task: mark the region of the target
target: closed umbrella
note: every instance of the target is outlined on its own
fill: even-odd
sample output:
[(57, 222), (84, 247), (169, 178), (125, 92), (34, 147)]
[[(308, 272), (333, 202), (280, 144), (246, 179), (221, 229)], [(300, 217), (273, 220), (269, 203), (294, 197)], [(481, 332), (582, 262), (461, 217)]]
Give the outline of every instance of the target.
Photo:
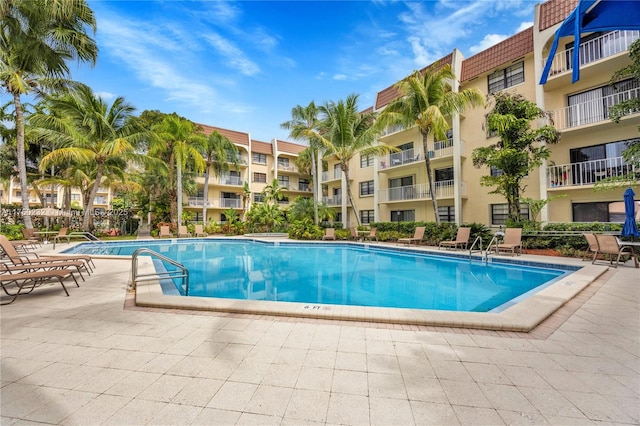
[(640, 237), (640, 233), (637, 227), (635, 215), (635, 203), (634, 198), (635, 194), (631, 188), (628, 188), (624, 194), (625, 216), (625, 221), (621, 232), (621, 236)]

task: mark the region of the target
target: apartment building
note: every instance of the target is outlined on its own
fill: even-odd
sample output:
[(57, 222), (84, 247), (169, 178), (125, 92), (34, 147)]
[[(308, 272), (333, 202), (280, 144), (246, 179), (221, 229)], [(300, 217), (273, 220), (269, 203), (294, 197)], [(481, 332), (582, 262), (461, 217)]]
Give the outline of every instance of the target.
[[(501, 91), (520, 94), (552, 114), (554, 125), (561, 133), (561, 143), (548, 146), (552, 153), (548, 161), (525, 178), (523, 196), (538, 199), (555, 198), (536, 219), (546, 222), (616, 222), (625, 220), (622, 199), (624, 188), (595, 192), (594, 185), (601, 179), (634, 171), (620, 155), (629, 142), (639, 138), (640, 113), (627, 116), (616, 124), (609, 119), (608, 107), (627, 99), (640, 96), (638, 82), (627, 80), (611, 86), (609, 81), (614, 71), (630, 63), (628, 53), (629, 45), (640, 37), (640, 31), (613, 31), (583, 36), (579, 47), (581, 76), (577, 83), (571, 83), (573, 37), (560, 39), (547, 84), (539, 84), (541, 73), (558, 27), (576, 6), (578, 0), (551, 0), (536, 6), (533, 26), (467, 59), (457, 49), (433, 64), (450, 64), (459, 80), (453, 90), (476, 88), (485, 95)], [(440, 141), (429, 140), (427, 152), (422, 148), (422, 138), (417, 129), (388, 128), (378, 142), (399, 149), (383, 158), (357, 158), (350, 164), (351, 182), (346, 182), (334, 159), (328, 158), (329, 169), (321, 175), (325, 201), (338, 210), (340, 219), (349, 225), (355, 224), (355, 215), (343, 194), (347, 184), (351, 185), (361, 224), (376, 221), (431, 221), (434, 217), (431, 196), (438, 200), (438, 214), (441, 220), (462, 223), (478, 222), (491, 226), (505, 225), (507, 215), (506, 201), (502, 196), (490, 193), (493, 188), (480, 186), (481, 176), (500, 171), (474, 167), (470, 155), (475, 148), (496, 143), (497, 137), (486, 132), (485, 119), (491, 110), (489, 106), (466, 110), (462, 115), (451, 118), (447, 139)], [(374, 109), (380, 112), (399, 95), (392, 85), (378, 92)], [(431, 159), (435, 189), (429, 188), (424, 161), (425, 155)], [(523, 205), (523, 214), (528, 214), (527, 206)]]
[[(29, 187), (29, 204), (30, 208), (43, 208), (41, 197), (44, 199), (47, 207), (54, 207), (60, 209), (64, 207), (64, 196), (65, 188), (59, 184), (54, 185), (48, 185), (40, 189), (40, 197), (34, 188)], [(5, 204), (22, 204), (20, 181), (17, 179), (10, 179), (7, 186), (0, 183), (0, 203)], [(94, 208), (106, 210), (110, 208), (110, 204), (113, 197), (112, 191), (107, 187), (100, 187), (94, 199)], [(73, 206), (82, 207), (81, 191), (77, 188), (71, 188), (70, 194), (71, 204)]]
[[(204, 194), (204, 174), (197, 176), (198, 193), (192, 196), (185, 196), (183, 202), (184, 210), (192, 213), (192, 222), (205, 222), (211, 220), (218, 222), (227, 221), (224, 212), (231, 208), (237, 210), (240, 216), (244, 208), (248, 210), (253, 202), (263, 202), (263, 190), (276, 179), (282, 190), (283, 198), (277, 202), (285, 208), (299, 196), (312, 197), (312, 191), (309, 176), (298, 171), (295, 161), (298, 156), (306, 147), (298, 144), (274, 139), (269, 143), (252, 139), (248, 133), (200, 124), (206, 136), (215, 131), (226, 137), (238, 148), (237, 169), (232, 166), (233, 158), (229, 158), (229, 170), (220, 176), (210, 175), (208, 189), (206, 219), (203, 214)], [(247, 202), (244, 201), (245, 191), (245, 183), (247, 183), (250, 191)]]

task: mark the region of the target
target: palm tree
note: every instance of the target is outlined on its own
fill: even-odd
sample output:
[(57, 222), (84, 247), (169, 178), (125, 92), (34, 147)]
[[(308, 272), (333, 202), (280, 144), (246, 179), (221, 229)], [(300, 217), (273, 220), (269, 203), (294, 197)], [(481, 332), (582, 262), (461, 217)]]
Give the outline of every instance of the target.
[(449, 126), (447, 119), (457, 113), (463, 112), (466, 107), (483, 105), (484, 99), (478, 88), (467, 89), (457, 92), (451, 90), (456, 78), (449, 64), (440, 66), (436, 64), (421, 72), (417, 71), (395, 85), (401, 96), (385, 108), (380, 117), (380, 125), (387, 125), (399, 124), (406, 128), (416, 126), (422, 136), (425, 164), (434, 212), (435, 222), (440, 224), (437, 202), (432, 173), (427, 139), (430, 133), (434, 136), (434, 140), (445, 139)]
[[(97, 44), (87, 33), (87, 28), (96, 31), (96, 22), (94, 14), (85, 0), (52, 1), (44, 0), (12, 0), (0, 2), (0, 86), (13, 97), (17, 146), (17, 159), (23, 209), (29, 209), (26, 163), (25, 156), (25, 136), (23, 106), (21, 100), (22, 96), (31, 93), (39, 95), (51, 89), (63, 87), (69, 82), (64, 78), (69, 75), (68, 60), (76, 60), (95, 64), (98, 52)], [(31, 216), (24, 216), (25, 227), (32, 227)]]
[(205, 138), (190, 121), (180, 117), (175, 114), (171, 114), (164, 117), (161, 123), (152, 127), (156, 136), (152, 142), (149, 151), (150, 155), (168, 156), (168, 169), (170, 190), (171, 220), (175, 226), (182, 217), (182, 174), (189, 158), (193, 159), (193, 165), (197, 173), (203, 172), (206, 165), (201, 154), (196, 147), (202, 146)]
[(110, 106), (100, 97), (95, 95), (90, 87), (83, 85), (78, 86), (66, 95), (47, 98), (46, 102), (49, 113), (36, 113), (30, 118), (34, 133), (52, 145), (53, 150), (42, 158), (39, 166), (40, 170), (47, 170), (51, 165), (71, 162), (85, 175), (84, 182), (91, 181), (90, 192), (83, 197), (84, 214), (82, 228), (86, 231), (91, 231), (91, 218), (94, 200), (105, 176), (121, 172), (126, 165), (126, 161), (132, 161), (139, 164), (148, 164), (152, 161), (145, 156), (136, 152), (137, 144), (148, 134), (131, 119), (134, 109), (121, 97), (116, 98)]
[(207, 138), (202, 141), (202, 145), (199, 148), (205, 163), (204, 187), (203, 208), (203, 220), (206, 224), (207, 212), (208, 196), (210, 169), (213, 169), (214, 176), (219, 176), (225, 172), (229, 171), (229, 160), (233, 164), (234, 168), (238, 169), (238, 149), (231, 141), (216, 130), (214, 130)]
[(242, 210), (242, 221), (246, 220), (247, 209), (248, 207), (251, 196), (251, 190), (248, 182), (246, 180), (243, 185), (241, 196), (242, 196), (242, 201), (243, 205)]
[(378, 129), (375, 125), (376, 116), (375, 112), (358, 112), (358, 95), (352, 94), (347, 97), (346, 101), (329, 102), (319, 108), (322, 119), (318, 126), (319, 131), (314, 131), (316, 138), (326, 150), (326, 154), (334, 157), (340, 165), (346, 181), (348, 201), (352, 208), (358, 225), (360, 225), (360, 217), (354, 202), (350, 183), (349, 164), (354, 155), (383, 155), (392, 151), (392, 147), (377, 144)]
[(265, 186), (262, 192), (265, 202), (273, 201), (274, 204), (283, 199), (284, 195), (282, 191), (283, 191), (284, 187), (280, 185), (280, 184), (277, 178), (274, 178), (270, 184)]
[(312, 100), (306, 108), (299, 105), (293, 108), (291, 112), (292, 120), (282, 123), (280, 127), (290, 130), (290, 137), (299, 140), (305, 141), (309, 143), (309, 152), (311, 159), (311, 172), (313, 188), (314, 220), (316, 225), (319, 223), (318, 210), (319, 179), (317, 179), (317, 163), (319, 151), (323, 146), (316, 136), (315, 131), (317, 130), (319, 122), (318, 117), (319, 109)]

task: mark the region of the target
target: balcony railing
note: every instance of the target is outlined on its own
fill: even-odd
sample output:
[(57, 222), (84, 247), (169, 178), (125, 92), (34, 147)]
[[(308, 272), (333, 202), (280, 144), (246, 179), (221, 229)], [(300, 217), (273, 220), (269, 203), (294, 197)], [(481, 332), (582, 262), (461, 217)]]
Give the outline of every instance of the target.
[(414, 149), (409, 149), (403, 151), (392, 153), (380, 161), (380, 168), (383, 169), (400, 166), (403, 165), (413, 163), (420, 160), (420, 153), (416, 151), (414, 155)]
[(637, 170), (634, 165), (626, 162), (623, 157), (610, 158), (576, 163), (557, 165), (547, 167), (547, 188), (592, 185), (606, 178), (628, 175), (632, 175), (636, 179), (640, 178), (640, 170)]
[[(204, 198), (202, 197), (189, 197), (188, 200), (188, 206), (191, 207), (200, 207), (204, 206)], [(211, 200), (207, 200), (207, 207), (213, 207)]]
[(427, 144), (429, 145), (429, 152), (430, 158), (438, 158), (445, 157), (453, 155), (453, 138), (449, 138), (447, 139)]
[[(380, 202), (407, 201), (413, 200), (430, 199), (431, 197), (431, 192), (428, 184), (418, 184), (416, 185), (405, 186), (378, 190), (379, 198)], [(453, 180), (448, 180), (446, 181), (440, 181), (435, 183), (436, 193), (436, 198), (449, 198), (453, 196), (454, 182)]]
[[(212, 200), (207, 200), (207, 207), (216, 208), (242, 208), (242, 199), (224, 198), (219, 198)], [(204, 197), (189, 197), (188, 202), (188, 207), (203, 207), (204, 203)]]
[(388, 126), (382, 131), (381, 136), (382, 137), (404, 130), (404, 127), (401, 125), (395, 125), (391, 126)]
[(298, 191), (309, 192), (313, 191), (312, 190), (311, 186), (308, 184), (299, 184), (298, 187)]
[(322, 172), (321, 178), (321, 182), (325, 182), (327, 181), (341, 179), (342, 175), (342, 171), (341, 168), (336, 168), (336, 169), (328, 171)]
[(222, 208), (242, 208), (242, 199), (225, 198), (221, 198), (217, 200), (219, 203), (219, 207)]
[[(614, 31), (580, 44), (580, 62), (582, 66), (614, 55), (626, 51), (632, 43), (640, 37), (640, 31)], [(550, 69), (549, 76), (554, 76), (572, 70), (573, 51), (573, 47), (560, 52), (555, 55)], [(543, 58), (543, 68), (547, 61), (547, 58)]]
[(226, 176), (224, 175), (219, 177), (218, 182), (219, 184), (224, 185), (230, 185), (239, 186), (243, 185), (243, 181), (241, 177), (237, 176)]
[(290, 182), (285, 182), (279, 181), (278, 183), (280, 187), (286, 189), (290, 189)]
[(338, 206), (342, 205), (342, 196), (340, 195), (334, 195), (336, 196), (328, 197), (324, 197), (322, 198), (322, 202), (329, 206)]
[(278, 162), (277, 165), (278, 170), (285, 171), (296, 172), (299, 170), (298, 169), (295, 165), (295, 164), (286, 163), (282, 163)]
[(640, 88), (634, 88), (629, 90), (598, 98), (559, 109), (552, 112), (553, 116), (554, 126), (557, 130), (561, 130), (593, 123), (604, 121), (609, 119), (609, 109), (613, 106), (628, 100), (640, 97)]

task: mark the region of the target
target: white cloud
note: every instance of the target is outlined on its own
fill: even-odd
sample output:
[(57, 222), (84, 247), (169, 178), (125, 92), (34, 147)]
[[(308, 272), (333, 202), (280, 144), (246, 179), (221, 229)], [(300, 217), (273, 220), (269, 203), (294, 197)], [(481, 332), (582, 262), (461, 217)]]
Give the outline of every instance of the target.
[(108, 92), (100, 91), (93, 93), (98, 97), (103, 99), (103, 100), (108, 102), (115, 99), (118, 95)]
[(230, 41), (215, 33), (210, 33), (203, 36), (218, 52), (220, 54), (228, 60), (227, 66), (236, 69), (245, 75), (251, 76), (257, 74), (260, 70), (257, 64), (248, 59), (243, 52)]
[(525, 30), (526, 29), (533, 26), (533, 22), (522, 22), (516, 30), (516, 33), (518, 33)]
[(347, 80), (347, 76), (344, 74), (335, 74), (333, 77), (334, 80), (337, 80), (342, 81)]
[(487, 34), (479, 43), (471, 46), (469, 48), (470, 53), (473, 54), (477, 53), (486, 49), (501, 42), (510, 36), (505, 35), (495, 34)]

